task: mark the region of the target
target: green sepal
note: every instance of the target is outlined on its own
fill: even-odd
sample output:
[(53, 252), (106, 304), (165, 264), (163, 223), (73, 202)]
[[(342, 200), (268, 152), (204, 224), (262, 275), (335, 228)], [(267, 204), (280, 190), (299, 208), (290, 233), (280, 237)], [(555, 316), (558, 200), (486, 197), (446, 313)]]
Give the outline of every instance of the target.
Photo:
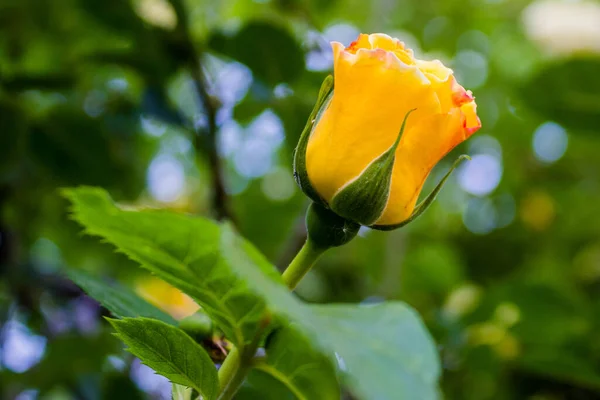
[(471, 158), (467, 155), (460, 155), (450, 169), (438, 184), (424, 200), (416, 206), (409, 218), (397, 224), (391, 225), (374, 225), (370, 227), (377, 230), (386, 231), (394, 230), (404, 226), (413, 221), (421, 215), (433, 202), (447, 180), (453, 172), (463, 160), (470, 160)]
[(309, 179), (306, 166), (306, 153), (309, 140), (315, 123), (321, 118), (322, 114), (327, 107), (333, 95), (333, 88), (334, 80), (332, 75), (328, 75), (323, 82), (320, 89), (317, 101), (310, 115), (302, 133), (294, 153), (293, 167), (294, 173), (294, 178), (301, 190), (312, 200), (320, 204), (326, 205), (326, 203), (312, 186)]
[(370, 164), (357, 178), (342, 189), (333, 197), (330, 207), (334, 212), (343, 217), (351, 220), (363, 225), (368, 226), (375, 222), (382, 214), (386, 206), (389, 197), (392, 175), (397, 149), (404, 131), (408, 117), (415, 110), (413, 109), (406, 113), (401, 128), (397, 137), (392, 146)]
[(360, 228), (359, 224), (343, 218), (324, 206), (318, 203), (312, 203), (307, 210), (306, 220), (308, 239), (311, 244), (319, 249), (326, 249), (343, 245), (352, 240), (357, 234)]

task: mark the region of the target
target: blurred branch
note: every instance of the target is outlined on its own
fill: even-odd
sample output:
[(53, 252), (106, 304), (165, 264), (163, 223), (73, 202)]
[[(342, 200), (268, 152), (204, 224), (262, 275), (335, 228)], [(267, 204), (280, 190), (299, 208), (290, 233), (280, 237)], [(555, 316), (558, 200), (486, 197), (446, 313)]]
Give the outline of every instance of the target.
[(207, 122), (206, 131), (196, 128), (194, 144), (197, 155), (204, 154), (210, 166), (212, 175), (212, 207), (218, 220), (225, 219), (235, 221), (229, 206), (229, 199), (225, 187), (224, 177), (222, 171), (221, 164), (217, 149), (217, 140), (218, 128), (216, 120), (216, 116), (218, 109), (218, 100), (209, 94), (209, 85), (202, 66), (202, 53), (195, 48), (191, 37), (187, 21), (187, 13), (182, 0), (170, 0), (176, 13), (178, 22), (176, 33), (184, 51), (184, 60), (190, 71), (192, 77), (194, 89), (202, 108), (201, 112), (206, 116)]
[[(233, 220), (233, 216), (229, 208), (229, 201), (225, 186), (221, 165), (217, 149), (217, 133), (216, 114), (217, 108), (215, 104), (215, 100), (208, 94), (207, 89), (206, 80), (203, 74), (200, 61), (197, 61), (195, 66), (190, 66), (195, 90), (200, 100), (207, 118), (207, 127), (204, 140), (203, 133), (200, 129), (196, 132), (194, 144), (197, 154), (205, 152), (212, 174), (212, 185), (213, 189), (212, 198), (212, 205), (218, 220), (224, 219)], [(200, 56), (196, 55), (196, 58)]]

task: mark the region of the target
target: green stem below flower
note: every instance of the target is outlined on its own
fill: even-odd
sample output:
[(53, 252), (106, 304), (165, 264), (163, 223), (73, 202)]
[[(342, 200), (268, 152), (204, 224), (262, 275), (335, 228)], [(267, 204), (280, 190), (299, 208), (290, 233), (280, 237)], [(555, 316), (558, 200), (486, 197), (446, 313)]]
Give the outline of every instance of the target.
[[(327, 249), (345, 244), (354, 238), (358, 232), (360, 225), (342, 218), (320, 204), (312, 203), (308, 210), (306, 218), (308, 237), (304, 245), (286, 269), (282, 275), (282, 279), (290, 290), (294, 290), (297, 285), (319, 258)], [(236, 348), (232, 349), (224, 361), (218, 372), (220, 387), (220, 393), (217, 400), (231, 400), (242, 384), (252, 364), (252, 360), (259, 346), (262, 335), (258, 334), (250, 344), (244, 347), (242, 353)]]
[(297, 285), (300, 281), (312, 267), (318, 259), (327, 249), (316, 247), (311, 240), (307, 238), (307, 240), (301, 249), (286, 269), (282, 275), (283, 280), (290, 290), (294, 290)]
[(220, 394), (217, 400), (231, 400), (243, 382), (246, 376), (247, 370), (244, 366), (241, 355), (237, 348), (233, 348), (226, 357), (218, 372), (220, 387)]
[[(244, 358), (237, 348), (233, 348), (227, 356), (219, 369), (218, 374), (220, 385), (220, 394), (217, 400), (231, 400), (244, 381), (250, 367), (248, 357)], [(300, 281), (311, 268), (326, 249), (316, 247), (309, 238), (282, 275), (283, 280), (292, 291)], [(256, 345), (249, 346), (247, 351), (254, 354), (258, 346), (258, 341), (255, 341)]]

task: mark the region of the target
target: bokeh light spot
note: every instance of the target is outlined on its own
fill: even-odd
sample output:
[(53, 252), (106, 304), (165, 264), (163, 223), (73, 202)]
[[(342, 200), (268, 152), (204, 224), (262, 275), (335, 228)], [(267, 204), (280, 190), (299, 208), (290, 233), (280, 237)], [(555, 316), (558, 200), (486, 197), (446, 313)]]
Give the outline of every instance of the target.
[(140, 119), (142, 130), (147, 135), (154, 137), (161, 137), (165, 133), (167, 129), (166, 125), (157, 119), (149, 116), (141, 115)]
[(245, 137), (243, 141), (236, 150), (233, 156), (233, 162), (236, 169), (240, 175), (250, 178), (254, 178), (262, 176), (268, 172), (272, 167), (274, 162), (275, 154), (281, 145), (284, 139), (284, 133), (283, 124), (277, 115), (268, 109), (256, 117), (247, 129), (245, 133)]
[(180, 198), (184, 191), (185, 187), (185, 174), (183, 166), (179, 160), (169, 155), (159, 155), (150, 164), (147, 174), (147, 183), (149, 191), (152, 197), (158, 201), (167, 203), (172, 202)]
[(509, 225), (514, 221), (516, 214), (516, 203), (514, 198), (511, 194), (505, 193), (500, 195), (495, 198), (495, 205), (498, 211), (497, 228), (501, 228), (505, 227)]
[(134, 3), (134, 10), (139, 17), (146, 22), (151, 25), (170, 30), (175, 28), (177, 24), (177, 18), (175, 10), (169, 1), (165, 0), (136, 0)]
[(38, 399), (38, 395), (39, 391), (37, 390), (28, 389), (28, 390), (23, 391), (16, 396), (14, 400), (34, 400)]
[(469, 193), (478, 196), (485, 196), (492, 192), (498, 185), (501, 179), (503, 171), (502, 165), (499, 158), (490, 154), (477, 154), (469, 161), (463, 163), (459, 170), (458, 179), (460, 186)]
[(470, 50), (461, 50), (455, 57), (453, 65), (457, 79), (465, 87), (471, 89), (475, 89), (485, 84), (488, 76), (488, 62), (485, 56), (478, 51)]
[(83, 108), (86, 114), (91, 117), (95, 118), (99, 116), (103, 113), (105, 109), (106, 100), (106, 95), (104, 92), (97, 90), (93, 90), (84, 98)]
[(242, 64), (237, 62), (228, 62), (215, 68), (217, 76), (215, 78), (215, 92), (222, 106), (233, 106), (244, 98), (252, 83), (253, 79), (253, 75), (249, 68)]
[(502, 158), (502, 147), (499, 141), (495, 137), (488, 135), (478, 135), (469, 140), (468, 154), (476, 155), (477, 154), (487, 154), (492, 155), (498, 158)]
[(494, 230), (497, 226), (497, 213), (492, 201), (488, 198), (472, 198), (469, 202), (463, 214), (463, 222), (466, 228), (473, 233), (478, 234), (486, 234)]
[(484, 33), (478, 30), (469, 30), (461, 35), (458, 40), (457, 45), (460, 50), (473, 50), (485, 54), (489, 52), (490, 45), (488, 36)]
[(221, 126), (218, 137), (218, 145), (217, 143), (218, 150), (221, 155), (226, 157), (231, 155), (239, 148), (242, 141), (243, 131), (242, 127), (236, 122), (232, 120), (226, 122)]
[(344, 45), (348, 45), (358, 37), (360, 33), (359, 29), (355, 26), (351, 24), (345, 23), (339, 23), (328, 26), (324, 31), (323, 35), (327, 41), (337, 41), (343, 43)]
[(534, 133), (533, 138), (533, 147), (534, 153), (537, 159), (545, 163), (553, 163), (560, 159), (566, 152), (568, 144), (568, 136), (566, 130), (561, 125), (551, 122), (546, 122), (539, 126)]
[(554, 220), (556, 212), (553, 198), (546, 192), (538, 190), (534, 190), (527, 194), (522, 201), (520, 207), (520, 216), (525, 225), (534, 230), (538, 231), (542, 231), (548, 228)]
[(137, 359), (135, 359), (132, 364), (131, 371), (131, 378), (141, 390), (152, 395), (152, 398), (163, 399), (167, 400), (171, 398), (171, 391), (172, 383), (166, 378), (157, 374), (149, 367), (143, 364)]
[(261, 184), (261, 188), (266, 197), (275, 201), (286, 201), (294, 195), (295, 189), (291, 171), (281, 167), (277, 167), (263, 178)]
[(1, 355), (2, 365), (14, 372), (18, 373), (22, 373), (28, 370), (40, 361), (45, 351), (47, 339), (45, 337), (33, 334), (27, 327), (18, 321), (13, 320), (8, 322), (3, 327), (3, 343)]

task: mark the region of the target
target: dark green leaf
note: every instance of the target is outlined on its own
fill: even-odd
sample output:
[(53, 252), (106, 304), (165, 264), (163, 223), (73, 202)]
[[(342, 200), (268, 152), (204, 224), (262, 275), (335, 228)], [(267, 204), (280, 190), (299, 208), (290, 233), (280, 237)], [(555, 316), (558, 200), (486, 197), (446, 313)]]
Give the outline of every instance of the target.
[(116, 152), (112, 150), (114, 146), (126, 146), (123, 137), (106, 128), (101, 120), (91, 118), (80, 110), (69, 108), (65, 105), (57, 107), (50, 112), (44, 119), (36, 123), (32, 130), (28, 141), (31, 157), (48, 181), (59, 185), (64, 184), (82, 183), (109, 186), (115, 186), (116, 181), (130, 190), (134, 186), (138, 186), (136, 171), (133, 164), (134, 159), (122, 157)]
[(572, 349), (563, 349), (547, 346), (542, 346), (526, 353), (517, 362), (520, 368), (535, 374), (543, 376), (548, 376), (560, 381), (569, 382), (598, 391), (600, 391), (600, 369), (584, 355), (573, 354)]
[[(191, 296), (203, 309), (236, 346), (241, 347), (252, 339), (265, 326), (262, 322), (268, 316), (261, 289), (250, 290), (247, 283), (237, 275), (230, 260), (223, 257), (226, 251), (220, 250), (220, 230), (218, 225), (206, 219), (153, 210), (137, 211), (125, 211), (116, 207), (104, 191), (91, 188), (82, 188), (65, 192), (74, 204), (74, 217), (86, 227), (89, 233), (102, 236), (115, 245), (124, 253), (158, 276)], [(265, 261), (255, 273), (266, 279), (276, 280), (280, 279), (275, 269)], [(257, 268), (253, 263), (250, 268)]]
[(103, 306), (116, 316), (121, 318), (126, 317), (147, 317), (157, 319), (169, 324), (175, 325), (178, 323), (171, 316), (147, 302), (125, 286), (116, 284), (109, 285), (101, 280), (81, 271), (69, 270), (67, 273), (68, 277), (84, 290), (87, 294), (99, 302)]
[(143, 393), (130, 378), (126, 375), (115, 373), (113, 373), (103, 377), (101, 400), (143, 400), (146, 398)]
[[(600, 118), (600, 81), (597, 77), (597, 72), (600, 68), (600, 58), (577, 58), (549, 65), (543, 69), (522, 88), (523, 99), (535, 110), (548, 119), (555, 121), (569, 128), (588, 130), (594, 132), (598, 129), (598, 122)], [(539, 91), (543, 87), (543, 94)]]
[(271, 375), (259, 369), (254, 369), (250, 371), (246, 380), (234, 398), (236, 400), (254, 400), (258, 399), (263, 400), (297, 400), (297, 398), (281, 381), (276, 379)]
[(40, 363), (25, 373), (14, 377), (15, 381), (20, 381), (28, 387), (34, 387), (44, 393), (59, 385), (70, 386), (77, 385), (79, 377), (87, 375), (100, 374), (105, 363), (107, 354), (119, 352), (120, 343), (112, 335), (104, 334), (89, 336), (83, 336), (72, 334), (63, 335), (55, 338), (49, 342), (44, 357)]
[(17, 170), (15, 166), (23, 149), (22, 144), (26, 135), (27, 127), (22, 110), (15, 103), (0, 97), (0, 184), (7, 180), (14, 177)]
[(212, 361), (204, 349), (181, 330), (157, 320), (146, 318), (125, 318), (120, 320), (110, 319), (109, 321), (117, 331), (117, 335), (128, 347), (128, 351), (135, 355), (145, 364), (174, 383), (194, 388), (208, 400), (214, 399), (218, 392), (218, 384), (217, 371)]
[(320, 352), (312, 348), (310, 343), (306, 342), (306, 337), (297, 329), (287, 327), (276, 331), (269, 337), (265, 347), (267, 354), (266, 360), (257, 364), (256, 368), (270, 375), (285, 385), (297, 400), (309, 400), (313, 399), (328, 400), (338, 400), (340, 396), (340, 391), (335, 370), (330, 360)]
[(270, 23), (259, 21), (253, 21), (244, 26), (234, 35), (230, 37), (218, 33), (209, 38), (209, 46), (213, 49), (238, 61), (247, 65), (256, 77), (271, 85), (275, 85), (282, 82), (291, 82), (298, 78), (304, 69), (304, 54), (299, 44), (287, 29)]
[(82, 0), (78, 0), (80, 7), (88, 13), (92, 17), (103, 24), (118, 31), (126, 32), (141, 28), (141, 21), (136, 14), (130, 3), (118, 0), (110, 0), (100, 3)]

